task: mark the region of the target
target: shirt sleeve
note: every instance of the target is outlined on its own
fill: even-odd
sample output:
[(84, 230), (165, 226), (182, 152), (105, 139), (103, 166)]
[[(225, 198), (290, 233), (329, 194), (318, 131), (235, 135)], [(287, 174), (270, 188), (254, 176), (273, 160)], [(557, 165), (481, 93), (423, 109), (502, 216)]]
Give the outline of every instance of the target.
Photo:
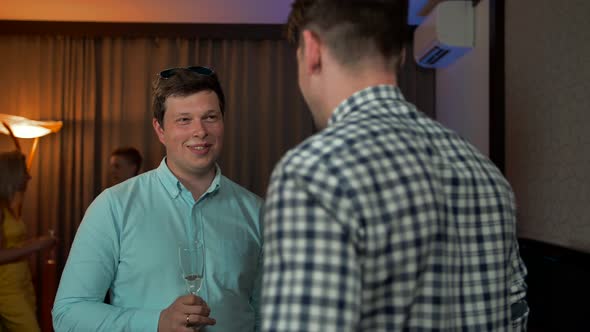
[(106, 190), (90, 205), (77, 232), (62, 275), (52, 312), (54, 328), (57, 332), (62, 331), (157, 331), (160, 311), (123, 308), (103, 303), (105, 295), (113, 280), (117, 269), (119, 254), (119, 243), (120, 229), (117, 222), (117, 216), (114, 212), (109, 197), (109, 191)]
[(339, 197), (334, 188), (340, 185), (327, 173), (316, 172), (313, 180), (304, 174), (298, 175), (295, 166), (290, 172), (279, 166), (272, 176), (264, 212), (264, 252), (262, 302), (262, 331), (355, 331), (360, 318), (361, 277), (353, 242), (349, 239), (353, 236), (344, 222), (335, 216), (333, 204), (327, 197)]
[(511, 269), (512, 272), (511, 277), (512, 281), (510, 290), (511, 294), (510, 298), (511, 308), (512, 323), (514, 331), (527, 331), (527, 325), (529, 312), (529, 308), (526, 299), (526, 294), (527, 286), (525, 280), (527, 272), (526, 266), (524, 264), (519, 253), (518, 243), (515, 238), (514, 243), (514, 247), (512, 252)]
[(257, 274), (255, 278), (253, 291), (252, 292), (252, 306), (254, 307), (255, 319), (255, 331), (257, 332), (261, 330), (261, 326), (260, 303), (261, 292), (262, 280), (262, 249), (261, 251), (258, 264)]

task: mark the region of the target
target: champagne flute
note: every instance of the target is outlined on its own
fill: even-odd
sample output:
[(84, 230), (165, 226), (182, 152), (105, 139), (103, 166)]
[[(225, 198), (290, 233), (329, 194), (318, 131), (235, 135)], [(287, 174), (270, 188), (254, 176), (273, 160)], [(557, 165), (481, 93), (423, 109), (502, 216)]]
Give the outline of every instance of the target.
[(204, 269), (204, 248), (202, 244), (196, 241), (194, 242), (190, 242), (189, 245), (179, 247), (179, 261), (182, 271), (182, 276), (186, 283), (187, 291), (191, 294), (198, 295), (198, 292), (201, 288)]

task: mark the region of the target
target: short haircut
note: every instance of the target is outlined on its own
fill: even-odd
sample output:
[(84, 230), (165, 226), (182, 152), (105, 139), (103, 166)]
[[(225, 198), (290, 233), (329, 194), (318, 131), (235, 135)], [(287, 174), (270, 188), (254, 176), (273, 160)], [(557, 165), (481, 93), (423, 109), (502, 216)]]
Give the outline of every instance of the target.
[(114, 150), (111, 154), (111, 156), (119, 156), (124, 158), (134, 165), (136, 165), (136, 169), (135, 174), (136, 176), (141, 168), (142, 161), (142, 157), (139, 151), (136, 149), (132, 147), (122, 147)]
[(181, 97), (185, 97), (203, 91), (212, 91), (216, 93), (219, 100), (220, 108), (223, 116), (225, 108), (225, 99), (224, 94), (216, 73), (209, 75), (204, 75), (196, 73), (185, 68), (177, 68), (173, 75), (165, 79), (158, 77), (155, 80), (153, 86), (153, 116), (162, 127), (163, 125), (164, 115), (166, 111), (165, 103), (168, 97), (174, 96)]
[(26, 165), (25, 157), (20, 151), (13, 151), (11, 152), (4, 152), (0, 153), (0, 206), (9, 204), (13, 197), (16, 193), (23, 190), (22, 185), (23, 187), (24, 182), (29, 175)]
[(292, 10), (288, 19), (286, 30), (288, 40), (295, 45), (299, 45), (302, 30), (308, 29), (319, 35), (338, 61), (345, 65), (353, 64), (364, 57), (381, 56), (393, 60), (397, 60), (409, 36), (409, 30), (406, 22), (407, 14), (407, 7), (406, 0), (296, 0), (292, 5)]

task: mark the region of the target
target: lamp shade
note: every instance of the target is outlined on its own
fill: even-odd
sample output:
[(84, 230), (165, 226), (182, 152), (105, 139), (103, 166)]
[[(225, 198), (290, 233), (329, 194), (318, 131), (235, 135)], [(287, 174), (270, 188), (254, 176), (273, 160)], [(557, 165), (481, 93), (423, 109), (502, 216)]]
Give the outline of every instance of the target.
[[(8, 124), (16, 137), (21, 138), (35, 138), (47, 135), (48, 134), (57, 132), (61, 129), (63, 125), (62, 121), (41, 121), (31, 120), (24, 117), (0, 113), (0, 123), (4, 122)], [(0, 126), (0, 133), (9, 135), (8, 131), (4, 126)]]

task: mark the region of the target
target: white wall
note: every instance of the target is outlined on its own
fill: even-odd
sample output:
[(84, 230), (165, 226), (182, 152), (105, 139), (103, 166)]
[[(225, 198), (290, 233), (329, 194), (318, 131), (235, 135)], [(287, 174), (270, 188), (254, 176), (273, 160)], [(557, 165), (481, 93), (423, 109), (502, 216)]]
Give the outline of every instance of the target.
[(31, 20), (54, 21), (85, 21), (108, 22), (155, 22), (188, 23), (263, 23), (281, 24), (285, 22), (289, 11), (292, 0), (0, 0), (0, 20)]
[(506, 2), (506, 174), (514, 188), (517, 200), (520, 232), (521, 236), (584, 251), (590, 253), (590, 43), (590, 0), (520, 0)]
[(488, 0), (483, 0), (475, 7), (475, 48), (447, 68), (436, 69), (436, 119), (457, 132), (473, 144), (485, 154), (489, 156), (489, 25), (490, 5)]

